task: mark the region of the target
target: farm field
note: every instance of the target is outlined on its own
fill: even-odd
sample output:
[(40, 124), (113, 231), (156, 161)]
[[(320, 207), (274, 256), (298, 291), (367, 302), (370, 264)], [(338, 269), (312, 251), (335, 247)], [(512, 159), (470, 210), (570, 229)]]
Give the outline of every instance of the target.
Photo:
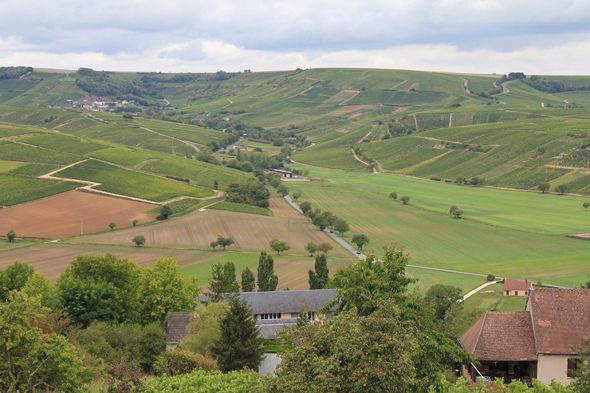
[[(584, 281), (588, 273), (587, 260), (590, 256), (590, 243), (558, 236), (519, 231), (464, 219), (456, 220), (447, 213), (425, 210), (410, 200), (410, 206), (389, 200), (386, 194), (379, 194), (379, 184), (375, 183), (363, 188), (352, 182), (344, 182), (344, 175), (340, 184), (337, 174), (332, 180), (332, 187), (320, 187), (316, 181), (305, 185), (290, 185), (293, 191), (301, 192), (303, 196), (299, 201), (308, 201), (323, 210), (328, 210), (348, 221), (352, 230), (343, 237), (350, 242), (352, 234), (365, 233), (372, 242), (362, 249), (380, 254), (382, 246), (395, 242), (405, 247), (414, 264), (511, 277), (524, 277), (526, 260), (528, 257), (530, 277), (539, 278), (549, 284), (572, 286)], [(385, 179), (384, 174), (371, 175), (376, 181)], [(431, 190), (431, 195), (440, 196), (443, 191)], [(315, 175), (327, 173), (313, 170)], [(427, 183), (421, 180), (409, 179), (418, 182)]]
[(468, 310), (486, 310), (493, 309), (497, 311), (524, 311), (526, 304), (526, 297), (508, 296), (503, 296), (503, 282), (488, 286), (464, 301), (464, 308)]
[(0, 233), (4, 234), (13, 229), (19, 236), (54, 239), (80, 235), (81, 220), (83, 220), (83, 229), (86, 234), (109, 230), (108, 223), (115, 222), (120, 227), (131, 226), (133, 220), (137, 220), (140, 224), (154, 220), (154, 216), (143, 213), (154, 205), (134, 201), (104, 196), (91, 193), (76, 191), (71, 191), (32, 202), (0, 210)]
[[(72, 190), (79, 186), (78, 183), (59, 181), (55, 181), (41, 180), (7, 173), (5, 174), (0, 174), (0, 206), (11, 206), (58, 194)], [(14, 169), (15, 172), (21, 168), (25, 168), (25, 166)]]
[(271, 216), (272, 212), (268, 209), (251, 205), (225, 202), (220, 202), (207, 207), (207, 209), (214, 210), (228, 211), (237, 212), (267, 216)]
[[(143, 235), (147, 238), (146, 247), (166, 247), (184, 249), (200, 249), (207, 250), (211, 247), (208, 245), (220, 235), (233, 238), (236, 244), (229, 247), (228, 250), (259, 252), (263, 250), (269, 251), (269, 241), (275, 238), (286, 241), (288, 237), (287, 218), (270, 217), (234, 212), (224, 211), (206, 210), (196, 212), (174, 219), (147, 226), (89, 236), (75, 239), (76, 242), (127, 245), (135, 235)], [(339, 257), (347, 256), (347, 252), (303, 218), (290, 220), (290, 242), (292, 249), (285, 255), (305, 255), (304, 247), (309, 242), (330, 242), (335, 250), (330, 252), (330, 256)]]

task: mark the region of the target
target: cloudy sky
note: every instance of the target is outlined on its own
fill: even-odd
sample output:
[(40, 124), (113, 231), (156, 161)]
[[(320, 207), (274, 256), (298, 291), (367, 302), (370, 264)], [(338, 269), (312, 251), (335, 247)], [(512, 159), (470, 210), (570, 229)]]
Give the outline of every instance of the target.
[(87, 66), (99, 70), (183, 72), (261, 70), (278, 70), (314, 67), (363, 67), (482, 73), (522, 71), (528, 74), (590, 74), (590, 0), (312, 0), (208, 0), (93, 0), (3, 0), (0, 9), (0, 65), (28, 65), (36, 67), (74, 69)]

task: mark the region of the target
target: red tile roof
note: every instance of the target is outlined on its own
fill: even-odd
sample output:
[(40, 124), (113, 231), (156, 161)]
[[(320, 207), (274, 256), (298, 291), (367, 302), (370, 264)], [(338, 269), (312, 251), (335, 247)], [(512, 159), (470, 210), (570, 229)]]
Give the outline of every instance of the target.
[(473, 354), (477, 360), (504, 361), (537, 360), (530, 312), (494, 312), (489, 311), (465, 333), (458, 339), (466, 351)]
[(534, 326), (535, 339), (538, 353), (547, 354), (571, 354), (575, 353), (571, 348), (580, 345), (580, 339), (590, 340), (590, 290), (580, 289), (538, 289), (531, 292), (530, 305)]
[(527, 290), (527, 283), (528, 285), (528, 289), (532, 289), (532, 281), (528, 280), (512, 279), (505, 279), (504, 284), (503, 290), (505, 291), (520, 290)]
[(186, 337), (188, 333), (187, 328), (190, 322), (191, 314), (190, 312), (168, 312), (167, 335), (167, 343), (179, 343), (182, 339)]

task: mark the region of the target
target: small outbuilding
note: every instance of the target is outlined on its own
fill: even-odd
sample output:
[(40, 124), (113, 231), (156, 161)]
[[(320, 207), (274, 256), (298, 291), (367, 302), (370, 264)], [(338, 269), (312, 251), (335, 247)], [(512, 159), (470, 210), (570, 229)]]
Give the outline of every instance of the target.
[(268, 171), (272, 173), (277, 173), (281, 175), (282, 177), (287, 178), (292, 178), (294, 173), (282, 170), (274, 169), (272, 169), (272, 168)]
[(503, 292), (505, 296), (529, 296), (530, 292), (533, 287), (533, 284), (531, 280), (510, 279), (505, 279), (504, 283)]

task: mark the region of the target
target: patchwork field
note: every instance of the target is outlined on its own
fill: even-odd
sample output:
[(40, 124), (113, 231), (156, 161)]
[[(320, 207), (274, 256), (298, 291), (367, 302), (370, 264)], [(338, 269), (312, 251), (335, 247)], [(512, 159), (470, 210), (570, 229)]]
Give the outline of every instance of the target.
[(81, 220), (83, 220), (83, 231), (87, 234), (109, 230), (108, 223), (115, 222), (120, 227), (131, 226), (133, 221), (137, 219), (140, 224), (154, 220), (154, 216), (143, 213), (153, 207), (153, 205), (124, 199), (115, 198), (79, 191), (73, 191), (0, 210), (0, 233), (4, 234), (13, 229), (18, 236), (54, 239), (80, 235)]

